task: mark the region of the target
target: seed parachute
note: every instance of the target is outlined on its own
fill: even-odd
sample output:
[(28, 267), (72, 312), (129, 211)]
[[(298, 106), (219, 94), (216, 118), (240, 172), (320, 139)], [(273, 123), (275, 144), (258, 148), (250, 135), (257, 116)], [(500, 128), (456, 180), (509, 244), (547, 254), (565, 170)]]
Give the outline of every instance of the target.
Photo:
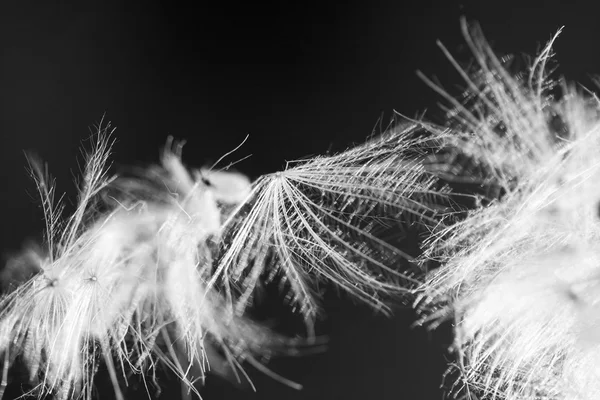
[(510, 74), (506, 62), (493, 54), (478, 28), (471, 29), (463, 22), (465, 36), (473, 52), (477, 67), (475, 73), (467, 73), (450, 57), (466, 81), (468, 89), (463, 101), (456, 100), (434, 85), (452, 104), (446, 155), (430, 165), (440, 177), (459, 186), (474, 183), (486, 189), (465, 217), (433, 234), (427, 243), (424, 260), (440, 263), (441, 267), (431, 273), (419, 291), (419, 306), (424, 315), (423, 323), (433, 327), (450, 320), (455, 331), (456, 368), (460, 376), (455, 386), (455, 393), (471, 399), (570, 399), (591, 400), (600, 397), (600, 284), (600, 213), (600, 102), (591, 92), (549, 77), (554, 37), (524, 73)]
[[(251, 180), (229, 169), (189, 168), (183, 163), (182, 144), (169, 138), (159, 165), (109, 174), (112, 129), (105, 125), (92, 136), (75, 211), (67, 218), (43, 163), (30, 160), (46, 219), (45, 244), (31, 246), (8, 263), (1, 277), (12, 287), (0, 301), (0, 360), (3, 365), (0, 392), (4, 392), (10, 380), (9, 368), (21, 363), (26, 369), (34, 396), (54, 395), (57, 399), (93, 398), (94, 378), (101, 367), (107, 371), (118, 399), (123, 399), (128, 378), (152, 379), (159, 366), (171, 369), (189, 392), (210, 372), (241, 377), (247, 364), (293, 387), (300, 386), (272, 372), (262, 363), (270, 357), (319, 351), (323, 344), (314, 327), (324, 282), (379, 310), (390, 311), (391, 299), (414, 294), (422, 324), (431, 328), (450, 322), (454, 332), (453, 394), (467, 399), (548, 400), (594, 400), (600, 398), (600, 100), (591, 91), (552, 77), (554, 36), (526, 68), (514, 72), (510, 57), (496, 57), (478, 29), (463, 22), (463, 30), (476, 62), (464, 69), (442, 45), (442, 49), (466, 83), (463, 96), (455, 97), (422, 76), (449, 104), (445, 121), (437, 124), (405, 118), (382, 134), (343, 152), (288, 163), (287, 169)], [(255, 317), (253, 308), (264, 287), (276, 287), (284, 303), (299, 314), (307, 330), (300, 335), (285, 334)], [(422, 243), (422, 255), (401, 249), (401, 235), (429, 235)]]
[[(101, 364), (107, 369), (117, 398), (124, 399), (123, 388), (129, 376), (152, 377), (159, 364), (172, 369), (191, 392), (208, 371), (231, 371), (242, 374), (244, 361), (293, 387), (299, 386), (271, 372), (260, 361), (272, 355), (301, 353), (322, 345), (313, 328), (319, 300), (318, 281), (330, 281), (353, 297), (379, 308), (385, 308), (383, 297), (404, 293), (417, 280), (402, 270), (415, 259), (400, 250), (382, 232), (404, 224), (426, 224), (436, 219), (435, 177), (424, 169), (423, 158), (438, 146), (415, 124), (404, 124), (345, 152), (297, 162), (284, 171), (264, 176), (253, 182), (240, 173), (210, 169), (188, 169), (181, 161), (182, 144), (169, 139), (159, 165), (115, 175), (108, 174), (112, 129), (104, 126), (91, 138), (93, 146), (87, 157), (76, 211), (64, 220), (60, 202), (54, 202), (55, 189), (41, 162), (31, 162), (46, 217), (46, 250), (33, 247), (9, 263), (4, 277), (14, 277), (17, 285), (0, 303), (0, 349), (4, 362), (2, 392), (7, 387), (9, 367), (19, 361), (25, 364), (34, 396), (54, 395), (57, 399), (92, 398), (95, 375)], [(308, 333), (304, 339), (285, 336), (253, 319), (247, 311), (259, 286), (276, 283), (292, 308), (302, 314)], [(26, 267), (33, 278), (19, 282)]]

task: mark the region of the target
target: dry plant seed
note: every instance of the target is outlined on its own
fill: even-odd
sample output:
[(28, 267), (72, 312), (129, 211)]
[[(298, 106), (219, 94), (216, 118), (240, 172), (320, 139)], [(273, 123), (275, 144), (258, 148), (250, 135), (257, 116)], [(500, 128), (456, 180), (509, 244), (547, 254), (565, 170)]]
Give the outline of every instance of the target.
[[(171, 368), (188, 391), (198, 394), (196, 386), (210, 370), (246, 379), (242, 364), (247, 363), (290, 386), (300, 387), (264, 367), (261, 361), (278, 354), (299, 354), (322, 350), (322, 341), (313, 333), (313, 322), (318, 310), (318, 281), (329, 281), (356, 298), (382, 309), (384, 296), (404, 292), (418, 281), (402, 272), (401, 263), (413, 258), (379, 235), (379, 231), (406, 223), (427, 225), (437, 221), (435, 199), (442, 195), (435, 187), (435, 177), (424, 169), (422, 161), (438, 145), (416, 124), (405, 124), (348, 151), (298, 162), (284, 171), (262, 177), (252, 184), (243, 174), (210, 169), (190, 170), (181, 161), (182, 144), (169, 139), (160, 165), (109, 178), (107, 167), (111, 144), (110, 127), (99, 128), (87, 158), (76, 212), (63, 221), (60, 204), (54, 202), (54, 188), (42, 164), (31, 161), (46, 217), (46, 252), (30, 248), (12, 266), (18, 268), (28, 262), (35, 275), (2, 299), (0, 318), (0, 352), (4, 358), (2, 392), (7, 384), (8, 369), (19, 357), (26, 364), (34, 395), (54, 394), (57, 399), (92, 398), (95, 374), (101, 364), (107, 368), (117, 398), (125, 399), (124, 386), (132, 374), (152, 379), (159, 364)], [(250, 318), (247, 312), (258, 283), (278, 281), (290, 305), (303, 314), (308, 333), (305, 339), (286, 337)]]
[(430, 238), (425, 259), (442, 263), (419, 290), (421, 310), (425, 313), (424, 323), (435, 327), (446, 319), (454, 323), (457, 367), (461, 375), (454, 389), (468, 399), (551, 400), (591, 400), (600, 397), (600, 340), (598, 318), (600, 299), (600, 223), (598, 216), (600, 165), (600, 103), (594, 94), (561, 81), (551, 82), (547, 66), (551, 61), (554, 36), (533, 62), (527, 74), (521, 77), (509, 74), (501, 60), (494, 55), (477, 27), (470, 29), (463, 20), (464, 33), (479, 68), (476, 74), (467, 73), (449, 56), (466, 81), (468, 89), (467, 104), (454, 99), (435, 86), (452, 103), (453, 113), (446, 145), (454, 154), (468, 159), (482, 171), (480, 178), (458, 168), (451, 157), (434, 165), (437, 173), (448, 181), (478, 180), (481, 185), (496, 188), (497, 195), (486, 199), (459, 222), (440, 231)]

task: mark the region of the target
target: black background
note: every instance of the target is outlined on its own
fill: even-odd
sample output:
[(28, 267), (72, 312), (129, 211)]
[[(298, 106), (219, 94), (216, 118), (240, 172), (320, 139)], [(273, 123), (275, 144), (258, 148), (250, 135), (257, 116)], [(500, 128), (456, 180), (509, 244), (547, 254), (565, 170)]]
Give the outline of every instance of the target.
[[(173, 2), (93, 2), (23, 1), (0, 8), (0, 172), (2, 180), (0, 202), (2, 245), (5, 255), (18, 249), (26, 238), (36, 238), (43, 225), (33, 182), (28, 178), (23, 150), (33, 150), (48, 163), (58, 182), (58, 189), (74, 199), (73, 175), (77, 173), (78, 146), (103, 116), (116, 127), (115, 165), (155, 162), (168, 134), (188, 140), (183, 155), (187, 163), (198, 167), (212, 162), (250, 136), (235, 158), (253, 155), (236, 166), (253, 177), (283, 168), (285, 161), (342, 148), (360, 141), (389, 122), (395, 110), (412, 117), (425, 110), (433, 119), (441, 115), (437, 108), (438, 97), (414, 74), (417, 69), (437, 78), (448, 88), (459, 87), (460, 79), (434, 43), (439, 38), (461, 62), (470, 60), (461, 36), (459, 18), (463, 16), (480, 23), (498, 53), (533, 54), (562, 24), (567, 27), (555, 47), (562, 75), (591, 87), (588, 73), (600, 72), (600, 28), (592, 1), (427, 1), (411, 2), (325, 2), (299, 1), (274, 4), (224, 1), (188, 4)], [(446, 337), (431, 338), (425, 331), (409, 328), (414, 316), (408, 309), (398, 309), (393, 319), (376, 316), (369, 310), (332, 296), (324, 305), (328, 316), (320, 329), (331, 337), (329, 353), (308, 358), (280, 360), (272, 364), (277, 371), (305, 385), (299, 393), (253, 372), (258, 394), (210, 380), (205, 392), (207, 399), (440, 399)], [(178, 399), (173, 383), (166, 380), (162, 399)]]

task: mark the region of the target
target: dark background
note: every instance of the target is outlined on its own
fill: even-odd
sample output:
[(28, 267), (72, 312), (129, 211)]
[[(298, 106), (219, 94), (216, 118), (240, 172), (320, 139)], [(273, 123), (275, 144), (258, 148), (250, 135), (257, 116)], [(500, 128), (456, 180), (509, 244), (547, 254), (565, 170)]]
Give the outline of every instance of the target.
[[(438, 97), (414, 74), (417, 69), (437, 78), (450, 90), (461, 82), (434, 42), (439, 38), (461, 62), (471, 59), (460, 34), (459, 17), (464, 16), (481, 24), (486, 35), (499, 53), (532, 54), (563, 24), (567, 27), (555, 46), (561, 74), (590, 86), (589, 74), (600, 70), (600, 28), (592, 1), (425, 1), (343, 2), (300, 1), (271, 4), (226, 1), (189, 4), (173, 2), (93, 2), (23, 1), (0, 5), (0, 171), (2, 182), (0, 200), (2, 247), (5, 254), (18, 250), (25, 239), (37, 237), (43, 225), (33, 182), (28, 178), (23, 150), (33, 150), (48, 163), (59, 184), (58, 189), (74, 199), (73, 175), (77, 172), (78, 145), (103, 116), (116, 127), (115, 165), (155, 162), (168, 134), (188, 141), (183, 154), (188, 164), (202, 166), (213, 162), (251, 135), (236, 157), (252, 156), (236, 166), (253, 177), (282, 168), (287, 160), (338, 149), (360, 141), (389, 122), (395, 110), (412, 117), (427, 109), (433, 119), (442, 115), (437, 109)], [(277, 361), (271, 365), (282, 374), (305, 385), (304, 391), (296, 392), (253, 372), (258, 394), (210, 380), (205, 392), (207, 399), (442, 399), (441, 384), (447, 336), (433, 337), (410, 326), (414, 317), (408, 309), (398, 309), (393, 319), (376, 316), (368, 310), (332, 296), (324, 305), (328, 317), (320, 327), (331, 339), (329, 353), (309, 358)], [(162, 399), (177, 399), (179, 394), (166, 379)]]

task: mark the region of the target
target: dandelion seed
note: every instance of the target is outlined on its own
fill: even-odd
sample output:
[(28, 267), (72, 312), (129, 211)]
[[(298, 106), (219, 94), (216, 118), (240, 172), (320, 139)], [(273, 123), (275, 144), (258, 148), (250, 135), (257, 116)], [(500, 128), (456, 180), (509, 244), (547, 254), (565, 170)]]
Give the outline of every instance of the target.
[(443, 195), (433, 189), (435, 179), (422, 168), (424, 150), (434, 147), (432, 138), (419, 135), (419, 125), (404, 125), (376, 139), (337, 155), (320, 157), (296, 163), (284, 171), (262, 177), (254, 184), (248, 198), (223, 223), (222, 234), (228, 245), (211, 280), (243, 280), (242, 289), (235, 301), (236, 312), (243, 313), (259, 276), (265, 273), (279, 274), (289, 293), (289, 301), (305, 316), (309, 329), (318, 309), (314, 292), (315, 280), (324, 279), (333, 283), (354, 297), (380, 308), (385, 307), (380, 295), (401, 292), (406, 284), (413, 284), (417, 281), (398, 267), (399, 260), (413, 260), (410, 256), (379, 237), (373, 228), (388, 225), (400, 226), (399, 219), (433, 222), (435, 210), (433, 198)]
[[(442, 267), (432, 273), (420, 290), (420, 305), (426, 316), (425, 322), (435, 326), (445, 319), (453, 320), (456, 334), (455, 344), (462, 381), (461, 388), (469, 398), (536, 399), (596, 399), (600, 394), (600, 339), (597, 322), (600, 268), (599, 225), (597, 207), (600, 196), (597, 182), (600, 175), (600, 105), (596, 97), (565, 84), (554, 87), (547, 76), (546, 65), (551, 60), (553, 38), (532, 65), (527, 80), (511, 77), (487, 45), (478, 29), (469, 30), (463, 20), (465, 35), (481, 71), (472, 77), (459, 69), (465, 78), (470, 92), (470, 108), (449, 97), (455, 109), (453, 126), (447, 146), (479, 168), (477, 177), (445, 160), (434, 167), (448, 181), (478, 181), (481, 185), (498, 188), (496, 197), (488, 199), (468, 214), (462, 221), (442, 230), (430, 239), (426, 258), (442, 262)], [(560, 96), (550, 96), (560, 88)]]
[[(54, 189), (42, 164), (31, 161), (46, 217), (48, 253), (32, 252), (22, 259), (32, 264), (35, 275), (2, 300), (0, 318), (0, 351), (11, 366), (21, 353), (38, 396), (53, 394), (59, 399), (92, 398), (94, 376), (101, 363), (107, 368), (117, 398), (124, 398), (122, 390), (130, 374), (151, 375), (159, 363), (174, 371), (187, 391), (197, 392), (195, 382), (202, 381), (209, 370), (225, 371), (225, 363), (233, 375), (243, 374), (243, 361), (294, 388), (299, 386), (268, 370), (258, 361), (277, 354), (300, 354), (322, 349), (321, 342), (314, 335), (312, 324), (318, 308), (317, 281), (330, 281), (357, 298), (382, 308), (384, 295), (405, 290), (399, 281), (415, 283), (415, 278), (401, 273), (400, 260), (413, 260), (379, 232), (408, 222), (435, 222), (435, 178), (422, 167), (422, 160), (434, 147), (434, 140), (423, 135), (419, 124), (401, 126), (365, 144), (336, 155), (305, 160), (280, 173), (265, 176), (253, 183), (241, 174), (209, 168), (195, 171), (185, 168), (181, 160), (182, 144), (169, 139), (159, 166), (110, 178), (106, 173), (110, 146), (108, 127), (94, 135), (94, 150), (88, 154), (75, 214), (62, 223), (60, 203), (54, 204)], [(291, 305), (304, 314), (309, 334), (306, 340), (285, 337), (251, 319), (246, 311), (259, 283), (279, 280)]]

